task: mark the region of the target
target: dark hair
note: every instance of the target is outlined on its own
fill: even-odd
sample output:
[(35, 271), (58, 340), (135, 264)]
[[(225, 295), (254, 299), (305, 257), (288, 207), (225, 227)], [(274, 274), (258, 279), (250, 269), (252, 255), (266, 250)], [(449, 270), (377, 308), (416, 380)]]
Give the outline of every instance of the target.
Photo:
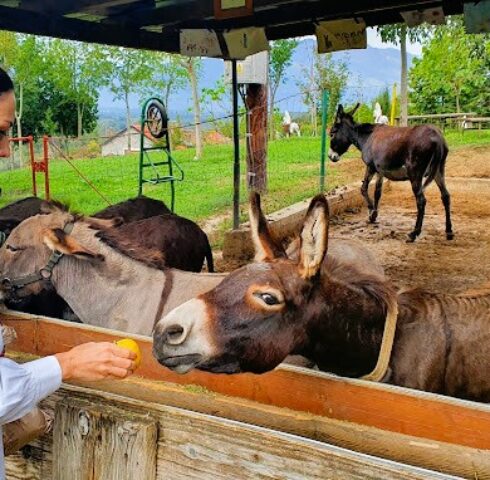
[(6, 92), (10, 91), (14, 89), (14, 86), (12, 81), (8, 74), (0, 67), (0, 95)]

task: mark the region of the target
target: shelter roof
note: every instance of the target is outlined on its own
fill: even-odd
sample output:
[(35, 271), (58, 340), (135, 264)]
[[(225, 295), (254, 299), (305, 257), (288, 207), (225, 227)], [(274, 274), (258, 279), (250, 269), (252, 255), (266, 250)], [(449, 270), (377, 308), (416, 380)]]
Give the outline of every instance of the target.
[[(442, 6), (446, 15), (462, 13), (465, 0), (347, 0), (340, 1), (318, 0), (41, 0), (0, 0), (0, 29), (91, 42), (137, 48), (174, 52), (180, 52), (179, 36), (181, 29), (210, 29), (217, 32), (246, 27), (264, 27), (268, 40), (296, 37), (313, 34), (316, 21), (342, 19), (357, 17), (363, 18), (368, 26), (402, 22), (400, 12)], [(247, 7), (235, 10), (222, 7), (244, 3)], [(241, 15), (232, 16), (234, 11)]]

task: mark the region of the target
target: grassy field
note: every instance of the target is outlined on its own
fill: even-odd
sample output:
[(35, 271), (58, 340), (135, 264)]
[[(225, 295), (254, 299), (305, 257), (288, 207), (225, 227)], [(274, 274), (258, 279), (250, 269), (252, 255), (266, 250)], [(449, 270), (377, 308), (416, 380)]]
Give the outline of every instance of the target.
[[(185, 181), (176, 185), (176, 213), (200, 221), (216, 215), (229, 215), (232, 203), (233, 151), (231, 145), (206, 146), (203, 158), (199, 161), (193, 160), (194, 153), (192, 149), (175, 151), (174, 156), (185, 171)], [(303, 137), (270, 142), (268, 163), (269, 191), (265, 203), (268, 211), (273, 211), (317, 193), (319, 181), (320, 138)], [(137, 195), (138, 156), (134, 154), (122, 157), (110, 157), (71, 161), (112, 204)], [(65, 160), (57, 160), (50, 163), (51, 196), (68, 204), (75, 210), (90, 214), (108, 205), (74, 170)], [(0, 207), (30, 194), (31, 182), (29, 169), (0, 172), (0, 186), (3, 191), (0, 197)], [(465, 146), (490, 144), (490, 131), (468, 131), (463, 135), (458, 132), (447, 132), (446, 137), (451, 149)], [(327, 165), (327, 190), (346, 183), (349, 176), (345, 169), (331, 168)], [(161, 184), (156, 186), (145, 186), (145, 194), (168, 201), (169, 185)], [(241, 202), (243, 219), (246, 213), (246, 169), (242, 160)], [(358, 157), (360, 153), (351, 149), (347, 157)], [(222, 228), (228, 227), (228, 220)], [(240, 158), (245, 157), (243, 150)]]

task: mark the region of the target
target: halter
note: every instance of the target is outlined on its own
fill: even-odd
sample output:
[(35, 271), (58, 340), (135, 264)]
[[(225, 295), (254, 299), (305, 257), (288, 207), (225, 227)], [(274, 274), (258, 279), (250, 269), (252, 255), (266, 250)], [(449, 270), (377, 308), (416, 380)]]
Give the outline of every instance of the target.
[[(50, 281), (52, 277), (53, 269), (59, 262), (64, 255), (62, 252), (55, 250), (52, 253), (46, 265), (37, 272), (21, 277), (12, 279), (8, 277), (5, 277), (1, 279), (0, 283), (3, 289), (14, 293), (28, 285), (41, 281)], [(62, 231), (66, 234), (70, 234), (72, 231), (74, 226), (74, 222), (68, 222)]]

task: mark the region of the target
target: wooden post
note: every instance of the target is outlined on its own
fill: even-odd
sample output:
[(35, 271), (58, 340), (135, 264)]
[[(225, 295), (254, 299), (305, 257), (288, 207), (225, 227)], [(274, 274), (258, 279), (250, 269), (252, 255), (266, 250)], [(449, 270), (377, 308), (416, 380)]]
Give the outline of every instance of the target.
[(240, 212), (239, 208), (240, 200), (240, 156), (239, 133), (238, 110), (238, 84), (237, 61), (232, 59), (232, 88), (233, 110), (233, 137), (234, 147), (233, 182), (234, 186), (233, 199), (233, 229), (238, 229), (239, 225)]
[(267, 85), (257, 84), (248, 84), (246, 95), (247, 117), (247, 184), (249, 189), (261, 193), (267, 192)]
[(65, 399), (57, 404), (55, 410), (55, 422), (53, 444), (53, 480), (94, 480), (98, 479), (111, 480), (133, 480), (137, 478), (152, 480), (156, 479), (157, 422), (151, 418), (114, 408), (82, 401), (76, 401)]

